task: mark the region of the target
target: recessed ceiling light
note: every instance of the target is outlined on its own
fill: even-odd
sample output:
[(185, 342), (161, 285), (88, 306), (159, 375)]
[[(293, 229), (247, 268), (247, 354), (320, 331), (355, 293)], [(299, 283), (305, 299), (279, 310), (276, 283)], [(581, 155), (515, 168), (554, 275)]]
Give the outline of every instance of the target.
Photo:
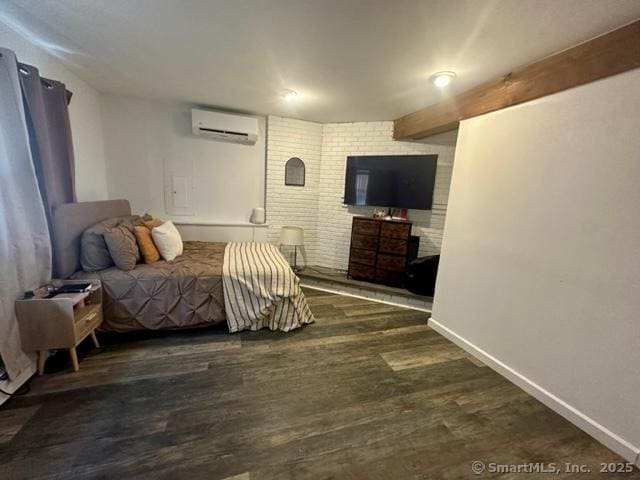
[(441, 88), (445, 87), (451, 83), (451, 82), (456, 76), (455, 72), (449, 71), (441, 71), (443, 72), (438, 72), (432, 75), (430, 78), (432, 82), (436, 87)]
[(291, 102), (295, 100), (297, 98), (298, 94), (297, 92), (293, 90), (287, 89), (282, 92), (281, 97), (285, 102)]

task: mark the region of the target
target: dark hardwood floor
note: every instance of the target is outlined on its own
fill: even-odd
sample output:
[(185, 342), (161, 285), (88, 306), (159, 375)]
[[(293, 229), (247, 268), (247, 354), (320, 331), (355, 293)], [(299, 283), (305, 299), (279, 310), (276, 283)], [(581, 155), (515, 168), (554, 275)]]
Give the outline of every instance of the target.
[[(426, 326), (426, 313), (307, 289), (307, 295), (318, 322), (290, 334), (265, 331), (230, 335), (222, 329), (108, 337), (102, 336), (103, 348), (85, 353), (78, 373), (66, 371), (35, 378), (29, 395), (13, 398), (0, 409), (0, 479), (230, 479), (433, 479), (474, 478), (471, 462), (510, 464), (541, 462), (588, 464), (593, 474), (504, 474), (499, 478), (606, 478), (598, 473), (600, 462), (622, 462), (621, 458)], [(627, 478), (640, 478), (636, 470)]]

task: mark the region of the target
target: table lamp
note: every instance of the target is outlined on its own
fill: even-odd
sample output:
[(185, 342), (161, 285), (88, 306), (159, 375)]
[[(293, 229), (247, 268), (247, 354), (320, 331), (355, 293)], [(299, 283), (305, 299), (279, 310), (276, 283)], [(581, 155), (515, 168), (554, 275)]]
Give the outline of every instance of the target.
[(304, 242), (304, 231), (302, 228), (294, 226), (283, 226), (281, 229), (280, 238), (279, 242), (281, 246), (283, 245), (294, 246), (294, 264), (292, 268), (295, 272), (299, 272), (300, 270), (297, 265), (297, 250), (298, 246), (303, 246)]

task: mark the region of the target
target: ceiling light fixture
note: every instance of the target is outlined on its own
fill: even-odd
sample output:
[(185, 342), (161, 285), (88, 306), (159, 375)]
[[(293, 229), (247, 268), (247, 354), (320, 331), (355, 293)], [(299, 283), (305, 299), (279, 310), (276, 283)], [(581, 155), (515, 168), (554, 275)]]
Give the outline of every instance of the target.
[(432, 82), (436, 87), (441, 88), (448, 86), (451, 82), (456, 76), (455, 72), (449, 71), (441, 71), (443, 72), (438, 72), (432, 75), (430, 78)]
[(285, 102), (291, 102), (295, 100), (297, 98), (298, 94), (297, 92), (293, 90), (287, 89), (282, 92), (281, 97)]

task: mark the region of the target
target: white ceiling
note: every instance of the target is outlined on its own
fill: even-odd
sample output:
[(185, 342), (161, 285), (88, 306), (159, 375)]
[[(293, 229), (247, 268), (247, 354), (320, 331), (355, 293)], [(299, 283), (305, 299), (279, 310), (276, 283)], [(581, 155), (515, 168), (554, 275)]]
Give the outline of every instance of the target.
[[(441, 100), (442, 96), (460, 92), (515, 68), (640, 18), (640, 0), (90, 0), (1, 0), (0, 20), (47, 48), (65, 62), (71, 70), (101, 91), (134, 96), (174, 100), (264, 114), (277, 114), (324, 122), (392, 119)], [(428, 83), (429, 75), (438, 70), (454, 70), (459, 76), (445, 94)], [(283, 103), (277, 95), (285, 87), (299, 91), (299, 97), (292, 105)]]

